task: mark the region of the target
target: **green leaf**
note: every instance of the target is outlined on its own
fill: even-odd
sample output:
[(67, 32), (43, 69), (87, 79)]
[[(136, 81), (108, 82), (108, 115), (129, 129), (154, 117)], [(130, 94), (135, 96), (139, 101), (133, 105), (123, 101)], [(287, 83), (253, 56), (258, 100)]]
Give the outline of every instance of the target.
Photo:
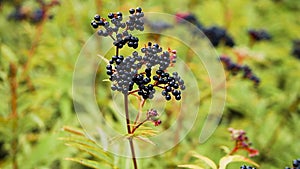
[(11, 48), (3, 44), (1, 47), (1, 51), (2, 55), (8, 59), (10, 61), (17, 62), (17, 58), (15, 53), (11, 50)]
[(227, 154), (231, 153), (230, 152), (230, 149), (226, 146), (220, 146), (221, 149)]
[(96, 150), (96, 148), (85, 145), (80, 144), (76, 143), (66, 143), (67, 146), (73, 147), (78, 149), (82, 151), (84, 151), (97, 158), (102, 161), (103, 161), (111, 166), (112, 166), (114, 165), (110, 162), (111, 160), (105, 152), (103, 152), (101, 148), (97, 148)]
[(185, 164), (183, 165), (178, 165), (178, 167), (183, 168), (196, 169), (205, 169), (196, 165), (190, 164)]
[(66, 160), (73, 161), (83, 165), (89, 167), (96, 169), (107, 169), (112, 168), (108, 166), (99, 162), (91, 160), (89, 160), (81, 158), (66, 158)]
[[(63, 129), (68, 132), (72, 134), (71, 136), (67, 137), (59, 138), (64, 141), (67, 146), (73, 147), (81, 151), (88, 153), (94, 157), (98, 159), (104, 164), (111, 167), (111, 168), (115, 168), (115, 167), (111, 161), (113, 161), (112, 157), (105, 151), (92, 140), (86, 136), (84, 134), (81, 130), (68, 127), (64, 127)], [(83, 162), (82, 163), (83, 165), (88, 164), (87, 167), (90, 164), (95, 164), (91, 162), (93, 161), (81, 161), (84, 159), (80, 159), (79, 163)], [(73, 162), (75, 158), (69, 158), (72, 159)], [(77, 161), (78, 163), (78, 159), (76, 159)]]
[(229, 155), (231, 156), (226, 156), (222, 158), (221, 159), (219, 165), (220, 166), (219, 169), (226, 169), (226, 166), (231, 163), (234, 162), (245, 162), (253, 165), (257, 167), (259, 167), (259, 165), (253, 161), (248, 158), (245, 157), (240, 155)]

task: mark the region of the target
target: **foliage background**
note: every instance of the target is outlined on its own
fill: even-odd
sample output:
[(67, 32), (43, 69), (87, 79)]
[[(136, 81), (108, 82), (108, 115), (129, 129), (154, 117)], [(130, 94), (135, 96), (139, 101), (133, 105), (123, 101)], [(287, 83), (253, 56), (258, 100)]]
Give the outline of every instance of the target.
[[(198, 135), (204, 116), (200, 116), (199, 120), (186, 138), (174, 149), (160, 156), (139, 160), (140, 168), (175, 168), (179, 164), (184, 163), (184, 156), (189, 150), (193, 150), (214, 160), (218, 161), (224, 154), (219, 147), (224, 144), (229, 147), (233, 146), (227, 130), (228, 127), (240, 128), (246, 130), (254, 147), (260, 150), (260, 155), (252, 159), (265, 168), (282, 168), (291, 164), (291, 160), (299, 157), (300, 137), (298, 130), (300, 126), (300, 80), (300, 61), (291, 55), (292, 40), (300, 37), (300, 1), (290, 0), (266, 0), (262, 1), (252, 0), (205, 0), (171, 1), (148, 0), (142, 1), (72, 0), (63, 0), (60, 5), (49, 10), (55, 17), (40, 25), (32, 24), (26, 21), (19, 22), (6, 20), (17, 1), (1, 1), (0, 16), (0, 158), (0, 169), (12, 168), (13, 157), (23, 169), (74, 168), (84, 168), (83, 166), (65, 160), (66, 157), (81, 156), (89, 156), (65, 145), (59, 138), (68, 134), (61, 130), (63, 126), (68, 125), (80, 128), (72, 103), (72, 74), (76, 59), (84, 43), (94, 32), (90, 25), (90, 20), (95, 13), (106, 14), (111, 11), (126, 11), (132, 7), (141, 6), (147, 12), (163, 12), (173, 14), (177, 12), (193, 12), (205, 26), (216, 25), (226, 27), (237, 43), (236, 49), (245, 49), (254, 57), (249, 57), (245, 61), (263, 81), (257, 89), (249, 82), (237, 77), (229, 78), (227, 85), (227, 100), (221, 124), (211, 138), (203, 144), (199, 144)], [(272, 42), (260, 42), (251, 47), (248, 39), (247, 30), (253, 28), (265, 28), (273, 37)], [(17, 108), (18, 118), (12, 116), (11, 101), (12, 97), (11, 86), (10, 65), (15, 65), (17, 70)], [(114, 162), (121, 168), (130, 168), (131, 164), (127, 159), (115, 157)], [(203, 72), (199, 71), (199, 84), (201, 92), (209, 91), (209, 84), (200, 78)], [(217, 48), (218, 53), (228, 55), (235, 59), (232, 49), (221, 46)], [(106, 105), (108, 101), (104, 92), (98, 91), (98, 105)], [(199, 113), (206, 112), (210, 103), (209, 99), (202, 102)], [(23, 1), (28, 8), (37, 8), (36, 1)], [(232, 164), (227, 168), (239, 168), (240, 164)], [(24, 64), (28, 62), (28, 68), (24, 70)], [(107, 113), (113, 113), (108, 106)], [(16, 139), (19, 146), (14, 147)], [(181, 46), (174, 46), (178, 51)]]

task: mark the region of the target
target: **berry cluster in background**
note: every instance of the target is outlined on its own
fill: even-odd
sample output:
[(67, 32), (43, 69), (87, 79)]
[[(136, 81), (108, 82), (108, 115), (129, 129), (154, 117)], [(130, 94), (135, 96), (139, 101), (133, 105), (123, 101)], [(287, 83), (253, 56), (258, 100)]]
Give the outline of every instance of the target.
[(24, 6), (21, 4), (16, 5), (13, 11), (7, 16), (8, 20), (21, 21), (28, 21), (34, 24), (41, 22), (44, 19), (49, 18), (47, 19), (51, 19), (55, 16), (48, 12), (51, 8), (60, 4), (59, 0), (51, 0), (51, 1), (47, 3), (43, 0), (37, 0), (37, 2), (39, 6), (40, 7), (36, 9), (32, 9), (26, 6)]
[(262, 40), (269, 41), (272, 39), (272, 38), (270, 34), (265, 30), (261, 29), (261, 30), (250, 29), (248, 32), (249, 37), (250, 35), (251, 40), (259, 42), (257, 41), (264, 41)]
[(300, 40), (298, 39), (296, 40), (294, 40), (293, 43), (292, 52), (291, 52), (294, 57), (298, 59), (300, 59)]
[(222, 43), (226, 46), (230, 47), (234, 47), (235, 45), (234, 39), (228, 33), (224, 28), (218, 26), (204, 27), (196, 17), (194, 14), (190, 13), (176, 13), (176, 19), (178, 23), (185, 23), (181, 21), (183, 19), (193, 24), (199, 29), (203, 32), (210, 41), (214, 47), (220, 46), (218, 45)]
[(245, 65), (241, 65), (237, 63), (234, 63), (229, 57), (225, 56), (220, 56), (220, 60), (223, 64), (226, 70), (230, 72), (230, 74), (235, 76), (236, 75), (241, 72), (243, 74), (242, 77), (251, 81), (253, 81), (254, 85), (257, 86), (260, 84), (260, 78), (259, 78), (254, 74), (253, 74), (252, 70), (249, 66)]

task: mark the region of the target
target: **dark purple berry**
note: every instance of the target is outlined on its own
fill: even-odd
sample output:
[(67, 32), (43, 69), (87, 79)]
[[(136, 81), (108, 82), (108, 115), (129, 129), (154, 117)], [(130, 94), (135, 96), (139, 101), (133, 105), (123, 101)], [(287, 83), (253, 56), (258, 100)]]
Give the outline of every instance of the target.
[(136, 13), (135, 12), (135, 9), (131, 8), (130, 10), (129, 8), (129, 13), (132, 14)]
[(108, 16), (109, 20), (110, 19), (114, 18), (114, 14), (113, 13), (109, 13)]
[(98, 29), (98, 24), (94, 21), (92, 21), (91, 24), (92, 27), (96, 29), (97, 27)]
[(101, 17), (99, 14), (96, 14), (94, 17), (94, 18), (96, 21), (100, 21)]
[(181, 95), (176, 95), (175, 98), (176, 100), (180, 100), (181, 99)]
[(171, 100), (171, 95), (169, 94), (168, 93), (165, 97), (166, 100)]
[(142, 12), (142, 8), (141, 7), (137, 7), (136, 10), (136, 12), (141, 13)]

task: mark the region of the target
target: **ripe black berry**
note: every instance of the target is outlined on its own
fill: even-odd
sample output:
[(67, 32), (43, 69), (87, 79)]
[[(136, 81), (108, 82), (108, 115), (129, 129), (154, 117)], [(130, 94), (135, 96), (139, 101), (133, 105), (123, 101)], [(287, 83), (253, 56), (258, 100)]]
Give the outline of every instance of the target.
[(96, 14), (94, 17), (95, 22), (96, 21), (100, 21), (101, 17), (99, 14)]
[(98, 29), (98, 24), (94, 21), (91, 22), (92, 27), (96, 29), (97, 27)]
[(166, 100), (171, 100), (171, 95), (169, 94), (168, 93), (165, 97)]
[(142, 12), (142, 8), (141, 7), (137, 7), (136, 10), (136, 12), (141, 13)]
[(135, 9), (131, 8), (130, 10), (129, 8), (129, 13), (132, 14), (136, 13), (135, 12)]
[(109, 20), (110, 19), (114, 18), (114, 14), (113, 13), (109, 13), (108, 16)]

